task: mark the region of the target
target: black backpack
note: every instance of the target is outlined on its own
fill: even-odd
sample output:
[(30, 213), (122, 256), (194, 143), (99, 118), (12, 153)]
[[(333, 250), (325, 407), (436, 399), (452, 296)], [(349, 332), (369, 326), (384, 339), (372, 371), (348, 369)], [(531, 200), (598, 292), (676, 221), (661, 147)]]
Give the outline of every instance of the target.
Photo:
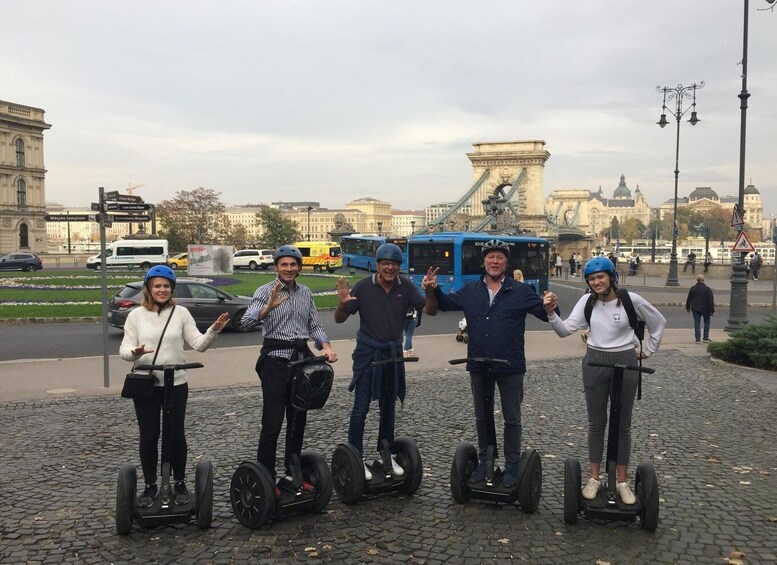
[[(640, 343), (640, 354), (642, 354), (642, 345), (644, 338), (646, 323), (639, 319), (635, 308), (628, 291), (624, 288), (618, 288), (617, 293), (618, 297), (626, 311), (629, 323)], [(591, 293), (586, 303), (584, 310), (585, 319), (590, 329), (590, 321), (591, 315), (596, 299), (596, 295)], [(641, 399), (641, 373), (639, 373), (638, 392), (638, 399)], [(639, 365), (642, 366), (642, 360), (639, 358)]]

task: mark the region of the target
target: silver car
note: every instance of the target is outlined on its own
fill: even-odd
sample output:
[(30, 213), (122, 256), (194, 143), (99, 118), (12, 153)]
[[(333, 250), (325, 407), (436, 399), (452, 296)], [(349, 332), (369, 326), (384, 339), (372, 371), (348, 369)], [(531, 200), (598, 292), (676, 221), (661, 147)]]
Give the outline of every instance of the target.
[[(210, 285), (197, 281), (182, 279), (177, 279), (174, 295), (176, 303), (187, 308), (193, 316), (198, 327), (202, 331), (206, 330), (222, 313), (227, 312), (230, 317), (231, 328), (236, 331), (243, 331), (240, 322), (251, 301), (251, 297), (234, 295)], [(108, 322), (111, 326), (122, 329), (130, 311), (140, 305), (142, 301), (143, 281), (139, 281), (126, 284), (108, 303)]]

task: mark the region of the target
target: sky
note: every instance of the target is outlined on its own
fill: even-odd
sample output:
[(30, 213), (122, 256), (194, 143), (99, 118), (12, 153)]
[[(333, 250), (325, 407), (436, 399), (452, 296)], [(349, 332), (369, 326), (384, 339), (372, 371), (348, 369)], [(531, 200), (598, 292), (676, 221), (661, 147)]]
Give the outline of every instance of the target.
[[(334, 209), (353, 199), (368, 196), (391, 202), (394, 209), (421, 209), (429, 204), (457, 200), (473, 183), (469, 153), (473, 143), (542, 139), (551, 155), (545, 167), (545, 195), (557, 189), (601, 189), (610, 197), (623, 173), (632, 192), (638, 185), (653, 208), (673, 197), (677, 121), (662, 129), (657, 126), (663, 99), (655, 87), (706, 82), (696, 97), (699, 123), (693, 128), (684, 115), (680, 130), (678, 196), (687, 196), (696, 186), (710, 186), (720, 195), (737, 195), (739, 180), (744, 0), (588, 0), (582, 3), (553, 0), (186, 0), (111, 2), (100, 0), (28, 0), (22, 9), (6, 9), (0, 21), (4, 48), (0, 60), (0, 99), (43, 109), (52, 128), (45, 133), (46, 200), (74, 206), (96, 201), (99, 185), (114, 191), (143, 183), (134, 193), (153, 203), (201, 186), (218, 190), (225, 205), (312, 200)], [(777, 16), (765, 0), (751, 0), (749, 9), (747, 142), (745, 176), (762, 193), (765, 215), (777, 211)]]

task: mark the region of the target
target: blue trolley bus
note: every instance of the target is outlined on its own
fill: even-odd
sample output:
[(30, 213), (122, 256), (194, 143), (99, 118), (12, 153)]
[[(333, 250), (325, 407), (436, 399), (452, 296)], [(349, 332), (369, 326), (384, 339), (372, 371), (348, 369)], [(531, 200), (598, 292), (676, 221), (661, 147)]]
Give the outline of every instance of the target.
[(395, 238), (383, 236), (369, 235), (354, 234), (342, 237), (340, 244), (342, 252), (343, 262), (343, 266), (364, 269), (370, 271), (374, 271), (376, 267), (375, 256), (378, 247), (384, 243), (392, 243), (398, 245), (402, 251), (403, 257), (403, 261), (400, 267), (400, 271), (407, 272), (407, 238)]
[(437, 283), (444, 293), (460, 289), (467, 281), (479, 279), (484, 273), (481, 252), (484, 243), (493, 239), (504, 241), (510, 248), (510, 259), (507, 275), (511, 276), (514, 269), (518, 268), (523, 272), (525, 284), (532, 286), (540, 296), (548, 289), (550, 242), (545, 239), (534, 237), (501, 235), (461, 232), (443, 232), (427, 235), (413, 236), (408, 241), (408, 261), (409, 273), (415, 284), (419, 285), (430, 267), (438, 267)]

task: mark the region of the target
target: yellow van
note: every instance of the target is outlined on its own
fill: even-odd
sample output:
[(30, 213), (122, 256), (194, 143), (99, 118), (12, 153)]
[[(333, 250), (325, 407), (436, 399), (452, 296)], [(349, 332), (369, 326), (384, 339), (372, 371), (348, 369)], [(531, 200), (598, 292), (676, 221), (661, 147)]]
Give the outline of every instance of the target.
[(342, 252), (339, 244), (334, 242), (303, 241), (294, 243), (294, 244), (300, 251), (303, 257), (303, 267), (312, 267), (315, 272), (321, 272), (325, 270), (331, 273), (336, 269), (342, 267)]

